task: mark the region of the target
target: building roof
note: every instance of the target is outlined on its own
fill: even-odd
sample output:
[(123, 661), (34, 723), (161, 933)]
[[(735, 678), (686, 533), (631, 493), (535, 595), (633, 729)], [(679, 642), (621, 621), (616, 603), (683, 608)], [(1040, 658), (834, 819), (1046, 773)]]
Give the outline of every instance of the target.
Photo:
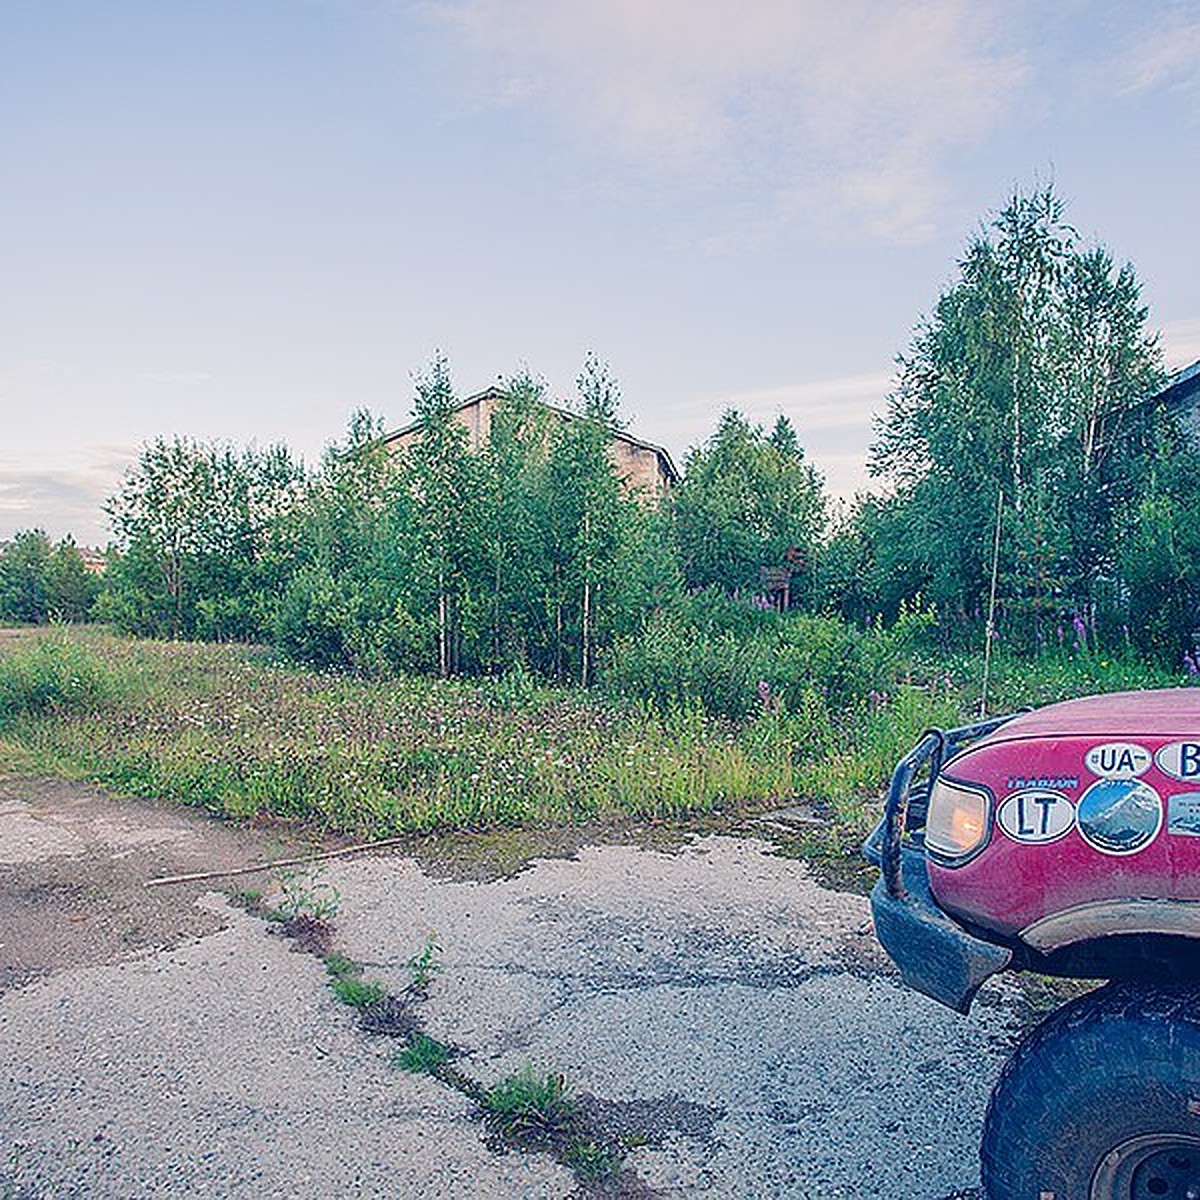
[[(669, 453), (665, 448), (638, 438), (618, 428), (610, 428), (609, 433), (613, 439), (622, 441), (632, 446), (655, 454), (658, 458), (665, 476), (675, 485), (680, 481), (680, 475)], [(502, 389), (493, 385), (464, 399), (452, 408), (454, 413), (462, 412), (486, 399), (502, 400), (506, 394)], [(422, 421), (417, 420), (385, 434), (382, 440), (385, 444), (419, 430)], [(539, 401), (542, 407), (567, 420), (578, 419), (579, 414), (545, 401)]]
[(1197, 361), (1175, 373), (1166, 384), (1152, 399), (1170, 408), (1185, 404), (1195, 396), (1200, 396), (1200, 360)]

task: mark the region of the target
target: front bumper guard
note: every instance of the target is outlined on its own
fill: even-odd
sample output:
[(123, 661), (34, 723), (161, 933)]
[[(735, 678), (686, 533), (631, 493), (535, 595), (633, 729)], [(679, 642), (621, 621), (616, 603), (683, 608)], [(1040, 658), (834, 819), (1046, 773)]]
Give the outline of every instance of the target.
[[(960, 1012), (967, 1013), (980, 986), (989, 977), (1005, 969), (1012, 960), (1012, 950), (969, 933), (940, 908), (930, 889), (925, 851), (917, 840), (905, 841), (906, 830), (924, 825), (929, 791), (944, 761), (963, 745), (996, 729), (1010, 717), (1004, 717), (948, 731), (929, 730), (898, 765), (893, 775), (883, 816), (863, 847), (863, 855), (881, 869), (881, 877), (870, 894), (876, 935), (910, 987)], [(915, 782), (927, 768), (927, 776), (921, 784)]]

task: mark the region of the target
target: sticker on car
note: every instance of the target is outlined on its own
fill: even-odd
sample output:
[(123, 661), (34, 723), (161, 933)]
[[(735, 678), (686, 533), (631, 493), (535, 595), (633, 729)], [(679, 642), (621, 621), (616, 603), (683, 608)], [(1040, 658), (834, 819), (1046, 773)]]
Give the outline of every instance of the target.
[(997, 812), (997, 823), (1002, 832), (1013, 841), (1025, 844), (1042, 844), (1054, 841), (1063, 836), (1072, 828), (1075, 818), (1074, 809), (1069, 799), (1061, 792), (1045, 789), (1027, 789), (1010, 794), (1004, 799)]
[(1200, 837), (1200, 793), (1191, 792), (1172, 795), (1168, 799), (1168, 813), (1167, 828), (1169, 834), (1180, 836)]
[(1160, 796), (1149, 784), (1137, 779), (1101, 779), (1083, 793), (1076, 810), (1076, 822), (1081, 836), (1093, 848), (1105, 854), (1124, 855), (1138, 852), (1151, 843), (1161, 828), (1163, 817), (1163, 808)]
[(1110, 742), (1091, 747), (1085, 754), (1085, 766), (1092, 774), (1105, 779), (1127, 779), (1140, 777), (1152, 764), (1152, 756), (1149, 750), (1138, 744), (1122, 742)]
[(1200, 780), (1200, 742), (1186, 741), (1177, 741), (1162, 746), (1154, 758), (1160, 770), (1171, 778), (1182, 781)]

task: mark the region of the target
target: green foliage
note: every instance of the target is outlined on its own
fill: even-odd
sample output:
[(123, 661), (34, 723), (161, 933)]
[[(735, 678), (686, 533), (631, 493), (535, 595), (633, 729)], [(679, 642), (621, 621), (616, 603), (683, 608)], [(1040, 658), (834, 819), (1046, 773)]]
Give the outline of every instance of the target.
[(575, 1175), (578, 1180), (584, 1183), (599, 1183), (610, 1179), (620, 1171), (623, 1161), (623, 1156), (618, 1149), (588, 1137), (582, 1137), (570, 1144), (560, 1156), (561, 1160)]
[(363, 980), (355, 974), (343, 974), (330, 977), (329, 986), (335, 997), (342, 1003), (360, 1010), (369, 1008), (380, 1003), (386, 995), (386, 990), (381, 984)]
[(355, 961), (337, 953), (329, 953), (323, 959), (327, 974), (333, 979), (357, 976), (361, 974), (362, 967)]
[(285, 918), (290, 920), (303, 919), (322, 922), (332, 920), (340, 909), (340, 894), (337, 888), (324, 877), (324, 868), (319, 864), (310, 863), (282, 871), (279, 877), (281, 896), (276, 908)]
[(454, 1056), (451, 1048), (421, 1032), (411, 1034), (406, 1045), (391, 1058), (393, 1065), (404, 1071), (415, 1074), (435, 1074)]
[(301, 568), (288, 583), (275, 614), (274, 631), (274, 644), (292, 660), (323, 669), (346, 665), (347, 659), (346, 630), (346, 604), (337, 584), (328, 568), (312, 564)]
[(486, 1091), (484, 1106), (493, 1124), (506, 1138), (526, 1144), (551, 1145), (570, 1130), (577, 1114), (577, 1107), (567, 1088), (564, 1078), (560, 1073), (536, 1074), (528, 1064), (516, 1073), (503, 1078)]
[(775, 613), (722, 598), (709, 592), (653, 617), (642, 635), (619, 641), (604, 672), (608, 687), (619, 694), (651, 700), (661, 708), (698, 701), (711, 713), (739, 719), (779, 702), (790, 710), (800, 706), (807, 691), (816, 690), (831, 704), (847, 703), (890, 688), (913, 669), (915, 656), (934, 620), (933, 612), (904, 605), (892, 630), (876, 624), (864, 632), (837, 618)]
[(54, 631), (47, 635), (24, 638), (13, 648), (0, 652), (0, 727), (20, 718), (95, 712), (103, 705), (111, 692), (109, 675), (100, 659), (85, 645), (68, 637), (64, 631)]
[[(684, 478), (671, 500), (676, 543), (686, 584), (695, 590), (715, 585), (727, 591), (760, 590), (760, 569), (785, 566), (787, 551), (793, 547), (800, 551), (802, 571), (809, 569), (825, 512), (821, 478), (805, 458), (790, 424), (781, 416), (770, 436), (733, 410), (725, 412), (711, 440), (688, 455)], [(800, 578), (792, 586), (799, 593)]]
[(1104, 247), (1086, 247), (1064, 219), (1062, 202), (1047, 188), (1027, 195), (1018, 192), (966, 248), (957, 282), (939, 298), (932, 316), (921, 324), (900, 364), (899, 380), (872, 451), (871, 470), (891, 479), (894, 499), (862, 506), (858, 562), (875, 580), (879, 608), (920, 589), (946, 614), (978, 614), (987, 596), (998, 493), (1006, 502), (1001, 543), (1001, 608), (1014, 635), (1035, 646), (1063, 613), (1088, 612), (1096, 602), (1095, 585), (1115, 571), (1118, 526), (1148, 477), (1154, 441), (1154, 415), (1144, 401), (1161, 379), (1157, 341), (1144, 330), (1147, 314), (1132, 267), (1116, 267)]
[(170, 441), (160, 438), (144, 447), (135, 466), (126, 474), (120, 492), (105, 505), (121, 550), (110, 557), (102, 606), (103, 615), (127, 630), (155, 636), (242, 639), (262, 636), (268, 626), (262, 600), (278, 592), (289, 546), (279, 544), (287, 517), (302, 491), (302, 470), (283, 446), (237, 451), (226, 443), (202, 444), (178, 436)]
[(81, 555), (71, 538), (63, 539), (54, 547), (43, 530), (19, 531), (0, 553), (0, 621), (45, 624), (51, 621), (79, 622), (89, 618), (98, 590), (96, 579), (86, 569)]
[(426, 988), (431, 979), (442, 970), (442, 964), (438, 956), (442, 953), (442, 947), (438, 945), (433, 934), (429, 934), (421, 950), (406, 960), (411, 979), (411, 986), (414, 990), (421, 991)]
[(1174, 666), (1183, 661), (1192, 669), (1200, 669), (1196, 655), (1200, 633), (1200, 454), (1180, 448), (1162, 455), (1154, 476), (1139, 502), (1126, 514), (1120, 541), (1120, 573), (1128, 588), (1128, 629), (1131, 642), (1143, 652), (1153, 653), (1160, 662)]

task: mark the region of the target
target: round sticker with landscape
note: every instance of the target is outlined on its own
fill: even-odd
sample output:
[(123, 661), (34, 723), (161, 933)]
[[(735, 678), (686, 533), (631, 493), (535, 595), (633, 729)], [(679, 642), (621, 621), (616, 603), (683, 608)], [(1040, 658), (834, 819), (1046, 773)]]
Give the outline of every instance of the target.
[(1002, 832), (1012, 840), (1026, 844), (1041, 844), (1054, 841), (1066, 834), (1074, 823), (1074, 810), (1068, 798), (1062, 793), (1045, 789), (1027, 789), (1007, 796), (997, 811), (997, 823)]
[(1160, 770), (1171, 778), (1182, 781), (1200, 781), (1200, 741), (1177, 741), (1163, 746), (1158, 750), (1155, 759)]
[(1136, 853), (1151, 843), (1161, 827), (1163, 814), (1161, 798), (1152, 787), (1140, 780), (1100, 779), (1082, 795), (1076, 811), (1076, 821), (1081, 835), (1090, 846), (1106, 854), (1122, 855)]
[(1148, 769), (1152, 761), (1151, 751), (1140, 745), (1122, 742), (1111, 742), (1091, 747), (1085, 755), (1085, 767), (1093, 774), (1104, 779), (1126, 779), (1138, 777)]

